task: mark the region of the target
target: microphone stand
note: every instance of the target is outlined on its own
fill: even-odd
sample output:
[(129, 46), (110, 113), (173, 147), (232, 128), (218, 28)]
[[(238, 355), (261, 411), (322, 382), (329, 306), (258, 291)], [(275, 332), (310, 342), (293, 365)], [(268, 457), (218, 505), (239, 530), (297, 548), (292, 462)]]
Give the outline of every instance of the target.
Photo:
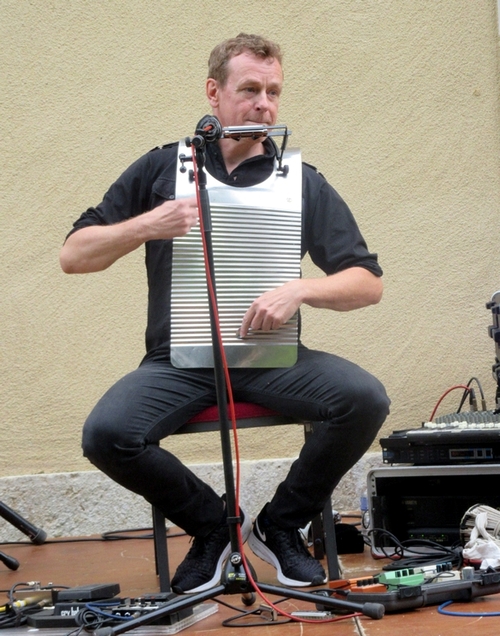
[[(186, 144), (194, 147), (199, 195), (208, 269), (207, 275), (213, 283), (214, 294), (208, 294), (214, 364), (214, 371), (217, 401), (219, 412), (221, 445), (226, 492), (227, 520), (229, 526), (231, 553), (223, 567), (220, 584), (202, 592), (178, 596), (164, 603), (162, 607), (113, 627), (109, 626), (98, 628), (93, 632), (94, 636), (116, 636), (138, 627), (155, 621), (160, 618), (194, 606), (224, 594), (243, 594), (243, 602), (247, 605), (252, 603), (253, 587), (244, 569), (242, 556), (239, 549), (236, 527), (242, 520), (236, 513), (235, 488), (230, 439), (230, 429), (227, 408), (227, 389), (224, 372), (223, 357), (218, 331), (213, 255), (211, 235), (212, 230), (209, 198), (206, 186), (205, 159), (204, 151), (206, 143), (215, 141), (223, 135), (223, 129), (215, 130), (202, 126), (207, 119), (212, 127), (214, 117), (206, 117), (199, 122), (194, 138), (186, 140)], [(316, 604), (320, 602), (324, 609), (358, 612), (375, 619), (380, 619), (384, 616), (385, 608), (381, 603), (356, 603), (332, 598), (326, 594), (321, 595), (284, 587), (259, 583), (258, 588), (263, 592), (277, 596), (306, 601)], [(183, 161), (189, 161), (189, 157), (184, 157)], [(252, 578), (256, 579), (252, 569)]]
[[(29, 537), (32, 542), (37, 545), (44, 543), (46, 537), (46, 533), (32, 524), (12, 509), (2, 502), (0, 500), (0, 516), (1, 516), (12, 525)], [(15, 559), (0, 551), (0, 559), (10, 570), (17, 570), (19, 566), (19, 562)]]
[(216, 393), (220, 426), (220, 437), (226, 493), (227, 519), (229, 527), (232, 554), (229, 560), (235, 568), (242, 566), (241, 555), (237, 558), (239, 549), (236, 525), (241, 523), (241, 517), (237, 515), (234, 478), (231, 447), (230, 428), (227, 405), (227, 388), (224, 371), (224, 361), (221, 341), (219, 336), (213, 253), (211, 217), (208, 193), (206, 186), (207, 181), (204, 169), (205, 159), (204, 149), (205, 141), (201, 143), (197, 135), (191, 142), (195, 149), (196, 168), (198, 172), (198, 183), (202, 221), (202, 229), (204, 236), (208, 270), (207, 275), (212, 284), (213, 295), (209, 293), (209, 307)]

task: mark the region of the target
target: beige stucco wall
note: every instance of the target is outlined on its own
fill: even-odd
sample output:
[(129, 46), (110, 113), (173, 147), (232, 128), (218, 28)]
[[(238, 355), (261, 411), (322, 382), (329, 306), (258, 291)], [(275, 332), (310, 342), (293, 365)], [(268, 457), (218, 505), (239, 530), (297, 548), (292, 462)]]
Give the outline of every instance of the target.
[[(285, 52), (285, 89), (280, 120), (294, 131), (290, 145), (300, 146), (305, 160), (318, 166), (352, 207), (371, 249), (378, 252), (385, 271), (385, 297), (380, 305), (348, 314), (304, 310), (304, 342), (347, 356), (374, 372), (386, 385), (394, 405), (384, 431), (417, 426), (428, 417), (443, 390), (478, 375), (492, 409), (495, 388), (491, 376), (495, 348), (486, 330), (492, 319), (484, 304), (500, 286), (500, 141), (497, 0), (331, 0), (282, 3), (276, 0), (189, 1), (183, 0), (0, 0), (0, 181), (1, 249), (0, 477), (92, 469), (80, 454), (80, 431), (84, 418), (104, 389), (137, 364), (143, 353), (146, 299), (142, 249), (122, 260), (106, 272), (84, 276), (64, 276), (58, 265), (58, 250), (74, 219), (88, 206), (98, 203), (106, 188), (133, 160), (156, 145), (187, 136), (207, 109), (203, 89), (208, 53), (217, 42), (242, 30), (261, 32), (281, 42)], [(285, 433), (241, 434), (242, 459), (294, 456), (302, 433), (294, 426)], [(186, 461), (208, 462), (220, 459), (218, 440), (192, 437), (175, 441), (174, 447)], [(448, 397), (440, 412), (453, 411), (461, 395)]]

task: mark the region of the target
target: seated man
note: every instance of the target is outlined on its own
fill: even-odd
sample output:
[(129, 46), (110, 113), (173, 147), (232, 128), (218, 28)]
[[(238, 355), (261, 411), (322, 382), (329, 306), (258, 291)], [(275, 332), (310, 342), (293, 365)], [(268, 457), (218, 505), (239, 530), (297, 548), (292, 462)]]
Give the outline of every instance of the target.
[[(224, 499), (158, 443), (200, 411), (216, 402), (213, 369), (176, 369), (170, 361), (172, 249), (173, 238), (185, 236), (199, 222), (196, 197), (176, 199), (177, 143), (150, 151), (129, 167), (109, 189), (102, 202), (79, 216), (59, 255), (62, 268), (67, 273), (101, 272), (123, 256), (145, 244), (149, 292), (146, 355), (138, 367), (111, 387), (96, 405), (83, 429), (83, 452), (91, 462), (116, 482), (140, 495), (163, 512), (168, 519), (194, 538), (191, 548), (172, 580), (173, 589), (179, 593), (202, 591), (219, 582), (222, 564), (231, 549)], [(294, 417), (319, 423), (301, 450), (290, 471), (252, 525), (249, 517), (242, 512), (242, 535), (256, 554), (276, 567), (279, 582), (293, 586), (319, 585), (327, 581), (322, 565), (307, 551), (297, 531), (322, 511), (339, 481), (370, 447), (389, 411), (389, 400), (381, 383), (364, 369), (336, 355), (309, 349), (299, 342), (297, 363), (287, 368), (234, 368), (229, 372), (235, 400), (256, 403)], [(302, 254), (308, 253), (326, 275), (318, 278), (297, 278), (262, 294), (251, 303), (241, 321), (240, 334), (244, 339), (250, 330), (279, 330), (304, 304), (344, 312), (379, 302), (382, 295), (382, 271), (374, 254), (370, 253), (349, 208), (324, 178), (312, 167), (302, 163)], [(218, 45), (210, 55), (206, 93), (210, 108), (223, 127), (276, 124), (283, 82), (281, 48), (260, 36), (241, 34)], [(206, 147), (206, 171), (227, 187), (248, 188), (266, 180), (276, 167), (276, 147), (269, 138), (247, 138), (238, 141), (226, 137)]]

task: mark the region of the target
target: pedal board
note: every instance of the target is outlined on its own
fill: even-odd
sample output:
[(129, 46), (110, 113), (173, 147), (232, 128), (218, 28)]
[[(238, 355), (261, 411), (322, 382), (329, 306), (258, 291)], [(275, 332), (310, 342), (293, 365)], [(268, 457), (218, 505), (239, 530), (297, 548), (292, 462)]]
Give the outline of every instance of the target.
[[(40, 629), (47, 628), (71, 628), (88, 625), (106, 615), (111, 622), (119, 623), (132, 618), (136, 618), (160, 608), (177, 596), (173, 593), (166, 593), (148, 594), (136, 599), (116, 597), (120, 590), (119, 584), (97, 584), (52, 591), (53, 605), (27, 616), (27, 624), (31, 627)], [(150, 624), (172, 625), (192, 615), (193, 609), (187, 608), (178, 612), (162, 616)]]

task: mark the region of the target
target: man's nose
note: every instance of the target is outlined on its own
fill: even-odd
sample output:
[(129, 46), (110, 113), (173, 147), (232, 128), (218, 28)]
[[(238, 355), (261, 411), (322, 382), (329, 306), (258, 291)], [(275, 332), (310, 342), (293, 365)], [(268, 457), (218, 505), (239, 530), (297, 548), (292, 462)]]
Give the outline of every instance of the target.
[(262, 91), (262, 92), (258, 93), (255, 107), (256, 107), (257, 110), (268, 110), (269, 108), (269, 98), (266, 92)]

